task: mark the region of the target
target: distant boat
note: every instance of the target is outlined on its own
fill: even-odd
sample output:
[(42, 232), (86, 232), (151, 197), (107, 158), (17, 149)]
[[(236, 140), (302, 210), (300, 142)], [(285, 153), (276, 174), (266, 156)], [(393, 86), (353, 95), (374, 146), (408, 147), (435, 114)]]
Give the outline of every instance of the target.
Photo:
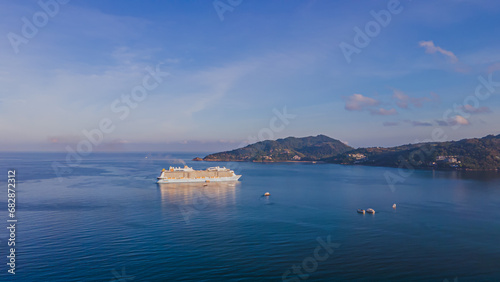
[(396, 209), (396, 204), (393, 204), (392, 208), (393, 206), (393, 209)]
[(270, 196), (270, 194), (271, 193), (267, 192), (263, 195), (266, 196)]
[(365, 210), (361, 209), (358, 209), (357, 212), (361, 214), (365, 214)]
[(369, 208), (366, 210), (366, 212), (371, 214), (375, 214), (375, 211), (373, 209)]

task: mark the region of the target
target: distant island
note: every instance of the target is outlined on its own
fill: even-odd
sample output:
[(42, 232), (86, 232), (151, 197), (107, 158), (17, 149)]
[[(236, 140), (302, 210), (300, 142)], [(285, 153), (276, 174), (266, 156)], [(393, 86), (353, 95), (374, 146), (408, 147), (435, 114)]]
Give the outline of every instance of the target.
[(459, 141), (437, 142), (411, 144), (388, 148), (376, 147), (355, 149), (337, 140), (324, 135), (319, 135), (300, 138), (290, 137), (282, 139), (261, 141), (238, 149), (208, 155), (202, 159), (194, 158), (199, 161), (237, 161), (260, 162), (276, 162), (309, 161), (353, 165), (360, 165), (394, 167), (407, 167), (427, 169), (457, 169), (480, 170), (500, 170), (500, 135), (491, 135), (481, 138), (464, 139)]
[(290, 137), (282, 139), (261, 141), (235, 150), (208, 155), (202, 160), (207, 161), (241, 161), (264, 162), (308, 161), (317, 161), (335, 156), (355, 149), (338, 140), (322, 135), (314, 136), (300, 138)]
[(377, 166), (400, 167), (404, 167), (409, 164), (414, 168), (455, 169), (484, 170), (500, 170), (500, 136), (489, 135), (482, 138), (465, 139), (458, 141), (438, 142), (411, 144), (389, 148), (361, 148), (342, 154), (325, 159), (326, 162), (342, 164), (356, 164)]

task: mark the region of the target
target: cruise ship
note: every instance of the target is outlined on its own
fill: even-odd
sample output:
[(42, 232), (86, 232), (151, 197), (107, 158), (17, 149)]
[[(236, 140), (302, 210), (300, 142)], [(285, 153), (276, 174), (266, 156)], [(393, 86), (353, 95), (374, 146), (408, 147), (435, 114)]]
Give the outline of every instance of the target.
[(156, 179), (158, 179), (157, 183), (174, 183), (197, 182), (216, 182), (233, 181), (237, 181), (242, 175), (236, 175), (233, 170), (228, 169), (224, 167), (211, 167), (204, 170), (194, 170), (193, 168), (186, 166), (182, 167), (171, 167), (167, 170), (163, 169), (160, 176)]

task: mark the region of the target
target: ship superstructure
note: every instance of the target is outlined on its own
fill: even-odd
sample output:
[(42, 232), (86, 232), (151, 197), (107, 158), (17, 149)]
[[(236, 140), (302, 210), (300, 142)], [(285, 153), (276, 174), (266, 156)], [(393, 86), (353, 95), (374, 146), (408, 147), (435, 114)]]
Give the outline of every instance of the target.
[(157, 183), (172, 183), (195, 182), (212, 182), (233, 181), (237, 181), (242, 175), (236, 175), (233, 170), (223, 167), (211, 167), (204, 170), (194, 170), (193, 168), (186, 166), (183, 167), (171, 167), (167, 170), (163, 169), (160, 176), (156, 179), (158, 179)]

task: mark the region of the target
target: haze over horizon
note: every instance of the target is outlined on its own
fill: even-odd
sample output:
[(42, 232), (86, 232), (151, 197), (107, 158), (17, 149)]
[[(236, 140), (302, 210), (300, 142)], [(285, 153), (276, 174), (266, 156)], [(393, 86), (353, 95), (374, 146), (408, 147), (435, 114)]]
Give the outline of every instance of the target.
[[(375, 2), (307, 1), (267, 2), (235, 1), (232, 7), (225, 1), (146, 1), (140, 2), (94, 1), (65, 1), (42, 0), (25, 2), (1, 2), (0, 79), (2, 83), (0, 98), (0, 151), (64, 151), (101, 129), (102, 140), (94, 151), (177, 151), (212, 152), (228, 150), (264, 139), (324, 135), (340, 140), (353, 147), (395, 146), (431, 139), (435, 129), (442, 130), (448, 141), (500, 134), (500, 56), (499, 19), (500, 2), (456, 0), (442, 1), (389, 1)], [(130, 100), (131, 92), (139, 98)]]

